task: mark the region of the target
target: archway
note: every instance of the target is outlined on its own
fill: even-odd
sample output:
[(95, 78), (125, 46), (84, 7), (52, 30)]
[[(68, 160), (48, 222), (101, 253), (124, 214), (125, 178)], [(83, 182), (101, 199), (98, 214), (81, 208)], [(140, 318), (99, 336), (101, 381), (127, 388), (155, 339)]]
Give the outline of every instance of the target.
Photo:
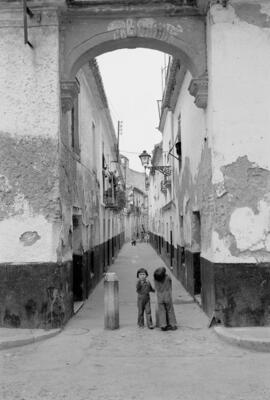
[(206, 70), (206, 60), (205, 27), (204, 19), (200, 16), (176, 17), (134, 18), (123, 18), (115, 19), (101, 18), (101, 19), (71, 15), (68, 20), (63, 22), (61, 55), (62, 56), (61, 81), (68, 81), (73, 80), (78, 70), (89, 60), (107, 52), (123, 48), (135, 48), (137, 47), (148, 48), (170, 54), (179, 59), (191, 73), (194, 78), (198, 78), (204, 74)]
[[(66, 138), (65, 126), (68, 126), (67, 120), (72, 119), (73, 115), (67, 115), (67, 111), (75, 110), (72, 104), (76, 103), (77, 96), (80, 89), (77, 80), (79, 72), (88, 62), (105, 53), (126, 48), (132, 49), (137, 48), (144, 48), (161, 51), (181, 60), (181, 64), (189, 71), (194, 81), (201, 80), (206, 71), (205, 21), (203, 17), (198, 15), (180, 16), (164, 16), (141, 18), (127, 18), (120, 15), (120, 18), (100, 16), (96, 18), (88, 14), (76, 13), (73, 9), (62, 21), (60, 56), (61, 62), (60, 70), (62, 105), (63, 110), (61, 135)], [(103, 248), (108, 264), (110, 263), (113, 245), (111, 246), (110, 232), (111, 227), (109, 218), (106, 224), (107, 235), (105, 247)], [(63, 165), (66, 162), (63, 155)], [(172, 234), (170, 242), (172, 248)], [(197, 98), (197, 90), (194, 94)]]

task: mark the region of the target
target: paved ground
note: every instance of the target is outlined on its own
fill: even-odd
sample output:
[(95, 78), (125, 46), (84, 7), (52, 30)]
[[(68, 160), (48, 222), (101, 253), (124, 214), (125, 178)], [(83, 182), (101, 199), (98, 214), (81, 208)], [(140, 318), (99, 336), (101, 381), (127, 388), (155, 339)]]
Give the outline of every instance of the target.
[[(173, 332), (162, 332), (158, 330), (140, 329), (136, 327), (136, 300), (135, 285), (137, 268), (141, 266), (147, 267), (152, 278), (153, 269), (164, 264), (149, 245), (140, 242), (135, 248), (126, 243), (121, 251), (117, 260), (111, 270), (116, 272), (120, 281), (120, 329), (115, 331), (107, 331), (103, 329), (103, 283), (99, 285), (79, 313), (68, 323), (63, 332), (50, 339), (25, 346), (0, 351), (0, 400), (7, 400), (129, 400), (245, 400), (268, 400), (270, 395), (270, 383), (269, 376), (270, 354), (254, 352), (225, 343), (219, 339), (212, 329), (207, 329), (208, 319), (177, 281), (173, 278), (173, 287), (175, 308), (179, 329)], [(152, 296), (153, 314), (155, 296)]]

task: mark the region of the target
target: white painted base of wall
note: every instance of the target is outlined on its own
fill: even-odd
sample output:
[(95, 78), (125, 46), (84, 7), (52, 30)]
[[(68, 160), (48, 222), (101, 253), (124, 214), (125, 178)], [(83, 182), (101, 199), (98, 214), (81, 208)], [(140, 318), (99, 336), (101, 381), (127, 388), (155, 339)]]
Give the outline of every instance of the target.
[[(30, 216), (20, 215), (0, 222), (0, 263), (14, 263), (45, 262), (56, 262), (57, 260), (56, 249), (59, 242), (55, 243), (53, 231), (53, 224), (48, 222), (43, 216)], [(24, 232), (36, 232), (40, 238), (30, 245), (26, 245), (20, 238)]]

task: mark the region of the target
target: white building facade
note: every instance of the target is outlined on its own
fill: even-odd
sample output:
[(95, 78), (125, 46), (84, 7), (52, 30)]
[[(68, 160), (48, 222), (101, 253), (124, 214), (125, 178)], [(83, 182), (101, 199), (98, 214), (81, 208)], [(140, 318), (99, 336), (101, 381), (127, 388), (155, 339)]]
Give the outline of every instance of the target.
[(126, 157), (122, 156), (122, 166), (126, 184), (126, 196), (125, 219), (125, 240), (130, 241), (134, 238), (140, 241), (144, 240), (148, 231), (148, 193), (146, 189), (145, 174), (131, 169), (129, 166), (129, 161)]
[[(62, 104), (59, 139), (53, 144), (46, 135), (38, 140), (28, 135), (21, 140), (16, 133), (8, 139), (18, 143), (24, 141), (24, 153), (13, 154), (13, 168), (6, 169), (5, 182), (14, 194), (14, 205), (6, 208), (9, 217), (1, 223), (1, 262), (8, 266), (10, 279), (2, 280), (0, 304), (1, 325), (9, 327), (42, 327), (49, 328), (61, 326), (72, 316), (74, 301), (83, 301), (101, 278), (115, 258), (124, 240), (124, 221), (123, 210), (125, 206), (124, 180), (119, 160), (117, 141), (97, 63), (93, 60), (78, 70), (75, 82), (61, 84)], [(42, 218), (36, 216), (38, 208), (42, 211), (47, 210), (46, 224), (42, 222)], [(25, 166), (15, 180), (13, 172), (17, 163)], [(26, 181), (28, 174), (34, 171), (37, 182)], [(10, 234), (2, 231), (6, 222), (10, 227)], [(12, 237), (17, 239), (11, 249), (9, 244)], [(44, 154), (50, 146), (50, 161)], [(43, 193), (49, 194), (49, 202), (44, 198)], [(31, 195), (30, 188), (35, 184), (35, 190)], [(23, 186), (26, 195), (22, 195), (20, 190)]]
[[(212, 124), (209, 119), (215, 120), (217, 114), (211, 108), (197, 107), (191, 94), (194, 89), (194, 82), (191, 75), (178, 59), (172, 59), (168, 68), (167, 81), (162, 103), (162, 110), (159, 129), (162, 133), (163, 140), (153, 151), (152, 166), (169, 166), (171, 174), (168, 178), (157, 171), (150, 179), (149, 206), (150, 213), (149, 224), (152, 233), (151, 242), (186, 288), (202, 305), (203, 309), (210, 317), (214, 312), (219, 320), (227, 326), (237, 326), (254, 325), (267, 323), (267, 308), (264, 303), (268, 292), (259, 288), (258, 274), (264, 276), (263, 282), (268, 281), (267, 242), (260, 236), (259, 230), (265, 239), (267, 234), (263, 227), (268, 222), (265, 200), (258, 200), (255, 211), (252, 206), (254, 193), (250, 192), (251, 188), (258, 190), (256, 196), (259, 197), (258, 179), (266, 179), (267, 172), (263, 166), (259, 167), (259, 161), (248, 162), (248, 157), (239, 155), (236, 161), (228, 165), (220, 143), (220, 152), (217, 152), (217, 137)], [(237, 154), (243, 151), (241, 134), (235, 131), (232, 124), (232, 131), (223, 136), (224, 150), (230, 140), (231, 152)], [(255, 140), (247, 135), (246, 141), (251, 143)], [(199, 100), (202, 105), (205, 100), (203, 95)], [(267, 261), (259, 265), (258, 259)], [(222, 128), (222, 116), (218, 129)], [(222, 178), (218, 171), (222, 171), (223, 180), (217, 181)], [(265, 222), (257, 224), (257, 219)], [(263, 198), (268, 198), (265, 191)]]
[[(0, 7), (0, 49), (1, 53), (0, 66), (0, 194), (1, 198), (0, 221), (0, 240), (1, 324), (7, 326), (59, 326), (72, 314), (72, 255), (80, 257), (92, 247), (112, 240), (112, 235), (121, 235), (122, 223), (112, 217), (120, 206), (115, 205), (115, 193), (120, 204), (124, 197), (117, 189), (120, 172), (114, 171), (112, 165), (114, 149), (107, 149), (105, 140), (95, 140), (100, 152), (95, 175), (92, 168), (93, 161), (86, 158), (81, 138), (98, 137), (107, 125), (104, 109), (98, 111), (104, 117), (89, 119), (83, 114), (83, 121), (75, 118), (77, 113), (82, 116), (80, 96), (90, 103), (90, 93), (83, 89), (87, 79), (80, 71), (101, 54), (123, 48), (145, 47), (164, 52), (180, 60), (179, 83), (171, 86), (179, 89), (169, 107), (164, 127), (165, 137), (171, 123), (171, 133), (161, 146), (166, 153), (173, 144), (176, 132), (180, 132), (181, 152), (181, 166), (168, 158), (175, 175), (179, 167), (178, 180), (171, 176), (178, 221), (163, 228), (166, 233), (179, 230), (172, 238), (173, 245), (185, 248), (186, 285), (192, 293), (201, 285), (203, 308), (210, 315), (218, 308), (225, 325), (268, 325), (270, 317), (270, 162), (269, 109), (270, 13), (268, 0), (202, 0), (134, 2), (132, 6), (124, 0), (115, 3), (104, 0), (97, 2), (74, 0), (33, 0), (29, 3), (34, 17), (24, 16), (21, 0), (2, 0)], [(91, 236), (92, 244), (88, 246), (87, 231), (95, 228), (96, 214), (106, 216)], [(32, 298), (23, 296), (30, 284), (34, 289)], [(172, 211), (164, 198), (164, 216)], [(104, 252), (95, 250), (95, 259)], [(198, 270), (202, 273), (198, 281)], [(200, 269), (196, 268), (199, 259)], [(103, 186), (106, 199), (104, 203)]]

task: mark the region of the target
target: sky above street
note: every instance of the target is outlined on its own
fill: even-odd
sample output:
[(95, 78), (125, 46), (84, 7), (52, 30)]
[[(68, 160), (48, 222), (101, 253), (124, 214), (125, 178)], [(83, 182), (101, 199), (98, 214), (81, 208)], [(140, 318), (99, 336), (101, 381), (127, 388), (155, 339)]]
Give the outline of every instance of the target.
[(123, 133), (120, 137), (120, 152), (130, 159), (130, 168), (143, 172), (140, 160), (138, 156), (143, 150), (147, 150), (151, 154), (155, 143), (161, 142), (161, 134), (157, 129), (159, 122), (159, 117), (157, 101), (161, 99), (162, 95), (162, 69), (165, 63), (165, 57), (164, 53), (147, 49), (123, 49), (104, 54), (97, 58), (105, 89), (114, 125), (117, 133), (117, 120), (123, 121)]

